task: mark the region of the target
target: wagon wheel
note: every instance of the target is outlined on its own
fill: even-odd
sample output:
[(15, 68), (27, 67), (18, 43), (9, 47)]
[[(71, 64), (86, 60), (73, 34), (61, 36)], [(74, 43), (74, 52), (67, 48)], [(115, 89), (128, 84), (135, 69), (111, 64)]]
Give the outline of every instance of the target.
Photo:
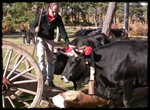
[(7, 41), (3, 41), (2, 49), (3, 63), (3, 71), (2, 90), (2, 104), (3, 108), (31, 108), (35, 107), (40, 103), (43, 91), (43, 77), (38, 65), (37, 64), (33, 58), (24, 50), (16, 45)]

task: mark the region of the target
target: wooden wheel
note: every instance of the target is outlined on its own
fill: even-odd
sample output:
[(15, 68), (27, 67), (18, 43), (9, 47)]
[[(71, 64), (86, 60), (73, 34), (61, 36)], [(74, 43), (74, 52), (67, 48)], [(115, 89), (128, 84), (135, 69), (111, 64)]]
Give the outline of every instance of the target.
[(2, 107), (5, 108), (33, 108), (37, 106), (40, 103), (43, 91), (43, 77), (38, 65), (37, 64), (33, 58), (23, 49), (14, 44), (7, 41), (3, 41), (2, 48), (3, 66), (3, 71), (2, 90)]

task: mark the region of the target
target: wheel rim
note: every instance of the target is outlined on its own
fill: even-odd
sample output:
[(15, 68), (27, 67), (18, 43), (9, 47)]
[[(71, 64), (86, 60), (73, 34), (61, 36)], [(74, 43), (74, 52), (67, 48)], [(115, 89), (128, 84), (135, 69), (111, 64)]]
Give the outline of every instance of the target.
[(33, 108), (40, 103), (42, 94), (43, 92), (43, 77), (38, 65), (37, 64), (33, 58), (23, 49), (14, 44), (7, 41), (3, 41), (2, 49), (3, 49), (2, 53), (3, 59), (3, 71), (2, 90), (2, 104), (3, 108), (25, 108)]

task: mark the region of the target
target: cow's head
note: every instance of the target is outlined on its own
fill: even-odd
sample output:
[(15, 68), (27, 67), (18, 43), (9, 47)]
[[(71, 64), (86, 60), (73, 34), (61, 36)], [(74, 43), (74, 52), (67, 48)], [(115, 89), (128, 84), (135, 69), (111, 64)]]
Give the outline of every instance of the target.
[(88, 83), (90, 78), (90, 66), (93, 66), (93, 62), (96, 67), (97, 65), (97, 64), (100, 60), (102, 56), (98, 53), (95, 52), (98, 50), (93, 50), (91, 54), (95, 55), (94, 56), (94, 60), (92, 57), (93, 56), (83, 56), (83, 54), (79, 54), (77, 57), (74, 55), (69, 57), (68, 61), (61, 76), (61, 80), (62, 80), (67, 83), (67, 82), (72, 81), (74, 85), (74, 88), (75, 90), (80, 88), (84, 85)]
[(54, 53), (53, 61), (55, 65), (55, 69), (54, 74), (61, 75), (64, 69), (66, 64), (67, 64), (67, 61), (69, 57), (65, 55), (58, 51), (56, 52), (58, 53)]
[(102, 33), (91, 37), (90, 37), (87, 39), (89, 44), (90, 45), (95, 48), (100, 47), (106, 44), (110, 43), (110, 41), (106, 35)]
[(74, 57), (76, 56), (71, 56), (68, 60), (67, 65), (65, 67), (63, 72), (61, 76), (61, 79), (66, 82), (72, 81), (74, 85), (74, 89), (78, 89), (83, 86), (83, 85), (88, 83), (89, 79), (90, 72), (89, 67), (89, 65), (84, 62), (86, 62), (84, 57), (82, 56)]
[[(67, 64), (63, 72), (61, 77), (65, 82), (72, 81), (74, 84), (75, 89), (77, 89), (84, 85), (84, 84), (88, 83), (89, 79), (90, 71), (90, 65), (85, 62), (89, 59), (91, 58), (89, 57), (85, 57), (81, 55), (78, 55), (74, 50), (71, 54), (67, 54), (71, 57), (68, 60)], [(99, 35), (89, 37), (89, 38), (79, 40), (77, 44), (78, 49), (79, 48), (84, 45), (93, 47), (93, 49), (94, 49), (110, 42), (106, 36), (105, 34), (97, 34)], [(79, 50), (80, 52), (80, 49)]]

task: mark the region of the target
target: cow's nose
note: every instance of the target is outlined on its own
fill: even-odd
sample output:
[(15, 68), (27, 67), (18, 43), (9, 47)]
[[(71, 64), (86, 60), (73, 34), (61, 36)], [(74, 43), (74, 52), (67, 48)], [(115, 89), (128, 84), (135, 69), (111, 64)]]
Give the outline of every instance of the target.
[(61, 76), (60, 79), (64, 81), (66, 83), (70, 82), (69, 81), (65, 76)]

